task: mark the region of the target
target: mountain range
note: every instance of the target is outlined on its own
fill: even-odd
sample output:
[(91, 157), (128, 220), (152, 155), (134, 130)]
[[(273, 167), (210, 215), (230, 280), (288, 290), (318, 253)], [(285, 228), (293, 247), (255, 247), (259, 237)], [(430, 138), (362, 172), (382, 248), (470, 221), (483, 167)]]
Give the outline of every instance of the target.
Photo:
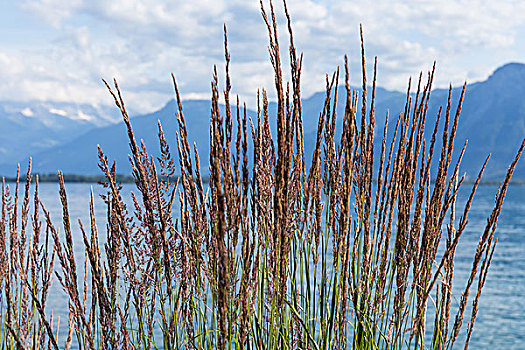
[(21, 161), (31, 155), (35, 155), (45, 150), (49, 150), (73, 140), (89, 130), (109, 125), (119, 121), (119, 112), (110, 106), (97, 106), (86, 104), (79, 104), (60, 102), (32, 101), (27, 102), (7, 101), (0, 101), (0, 119), (2, 127), (0, 133), (0, 163), (12, 166)]
[[(19, 161), (23, 167), (27, 163), (29, 154), (32, 154), (34, 172), (45, 173), (54, 173), (59, 169), (66, 173), (89, 175), (99, 175), (100, 171), (97, 166), (97, 144), (101, 147), (110, 160), (116, 160), (118, 173), (130, 174), (128, 158), (129, 149), (125, 126), (122, 122), (114, 123), (118, 110), (112, 107), (95, 107), (87, 105), (39, 103), (30, 104), (19, 102), (0, 101), (0, 116), (3, 126), (0, 136), (0, 175), (12, 176)], [(470, 178), (475, 177), (487, 154), (493, 152), (485, 176), (486, 180), (501, 178), (525, 135), (525, 64), (509, 63), (495, 70), (487, 80), (468, 85), (456, 137), (456, 155), (467, 138), (468, 145), (461, 169)], [(172, 100), (156, 112), (130, 118), (137, 138), (143, 139), (148, 150), (154, 155), (159, 153), (157, 120), (160, 120), (171, 149), (176, 152), (176, 103)], [(205, 100), (182, 101), (190, 140), (198, 145), (202, 166), (208, 162), (210, 101)], [(407, 94), (377, 87), (376, 94), (376, 139), (380, 140), (387, 108), (391, 116), (388, 129), (392, 136), (395, 116), (403, 111)], [(323, 106), (325, 92), (320, 92), (302, 100), (306, 154), (310, 154), (314, 145), (318, 118)], [(449, 89), (434, 89), (431, 95), (427, 123), (430, 130), (440, 105), (446, 107)], [(525, 162), (521, 162), (516, 171), (514, 178), (525, 179)], [(452, 92), (454, 112), (462, 88), (457, 86)], [(339, 93), (338, 104), (340, 117), (344, 107), (344, 93)], [(256, 112), (248, 110), (248, 117), (256, 118)], [(275, 104), (270, 103), (270, 113), (276, 109)]]

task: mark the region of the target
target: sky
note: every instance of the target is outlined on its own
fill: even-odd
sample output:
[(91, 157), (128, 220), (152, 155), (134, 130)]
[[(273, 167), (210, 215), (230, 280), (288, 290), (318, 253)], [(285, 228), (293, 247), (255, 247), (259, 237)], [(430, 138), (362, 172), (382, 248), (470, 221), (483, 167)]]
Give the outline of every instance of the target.
[[(53, 101), (110, 105), (112, 101), (100, 78), (117, 78), (129, 108), (135, 113), (151, 112), (163, 106), (174, 95), (170, 73), (175, 73), (183, 99), (209, 99), (213, 65), (218, 65), (220, 83), (224, 82), (223, 24), (227, 25), (231, 58), (232, 91), (250, 104), (254, 104), (257, 88), (267, 88), (272, 96), (273, 77), (268, 52), (268, 37), (257, 0), (0, 0), (0, 100), (32, 101)], [(378, 85), (393, 90), (405, 91), (409, 77), (431, 69), (433, 62), (437, 61), (436, 86), (440, 87), (484, 80), (498, 67), (509, 62), (525, 62), (525, 1), (501, 0), (440, 0), (436, 1), (402, 0), (351, 1), (347, 0), (288, 0), (288, 8), (292, 17), (296, 48), (304, 54), (302, 82), (303, 97), (324, 89), (326, 76), (343, 64), (345, 54), (349, 55), (351, 82), (358, 86), (360, 77), (359, 24), (363, 25), (368, 63), (378, 56)], [(288, 40), (281, 0), (274, 0), (280, 29), (281, 52), (286, 57)], [(263, 1), (268, 9), (268, 0)]]

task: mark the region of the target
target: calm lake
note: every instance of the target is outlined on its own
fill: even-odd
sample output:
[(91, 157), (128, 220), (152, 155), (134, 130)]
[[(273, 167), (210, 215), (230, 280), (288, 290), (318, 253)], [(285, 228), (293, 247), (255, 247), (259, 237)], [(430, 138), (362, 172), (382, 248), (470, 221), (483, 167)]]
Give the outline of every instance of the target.
[[(498, 241), (492, 264), (481, 298), (478, 316), (470, 344), (470, 349), (523, 349), (525, 342), (525, 192), (525, 186), (510, 186), (498, 224), (496, 234)], [(472, 264), (472, 260), (479, 237), (485, 226), (486, 219), (492, 210), (497, 187), (492, 185), (482, 185), (479, 189), (470, 212), (469, 223), (456, 252), (455, 297), (451, 311), (454, 314)], [(82, 239), (78, 226), (77, 219), (81, 219), (85, 227), (89, 225), (89, 199), (91, 185), (96, 196), (95, 208), (100, 236), (102, 244), (105, 234), (105, 205), (98, 194), (106, 192), (100, 185), (78, 184), (70, 183), (66, 185), (77, 255), (77, 266), (84, 260), (84, 253)], [(67, 296), (61, 289), (55, 277), (53, 288), (45, 311), (49, 315), (52, 309), (55, 317), (60, 316), (60, 342), (63, 346), (67, 332)], [(57, 184), (44, 183), (40, 185), (41, 198), (58, 227), (62, 216)], [(464, 185), (457, 204), (458, 220), (470, 190), (469, 185)], [(123, 190), (125, 201), (130, 202), (130, 191), (135, 189), (134, 185), (125, 184)], [(459, 338), (457, 345), (460, 349), (464, 339)], [(466, 317), (462, 328), (466, 329)], [(84, 275), (79, 270), (79, 278)], [(433, 315), (427, 316), (433, 319)]]

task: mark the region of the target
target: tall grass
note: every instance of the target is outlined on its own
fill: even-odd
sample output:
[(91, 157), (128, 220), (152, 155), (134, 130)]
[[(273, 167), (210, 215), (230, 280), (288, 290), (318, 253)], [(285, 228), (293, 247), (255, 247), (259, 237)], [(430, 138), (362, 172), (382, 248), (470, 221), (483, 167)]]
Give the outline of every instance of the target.
[[(52, 221), (38, 194), (38, 176), (33, 184), (30, 163), (19, 206), (20, 174), (14, 187), (2, 183), (2, 215), (0, 223), (1, 349), (79, 348), (84, 349), (441, 349), (468, 347), (477, 315), (478, 305), (497, 241), (495, 229), (512, 173), (525, 145), (524, 140), (499, 189), (473, 258), (472, 267), (458, 305), (453, 302), (454, 258), (458, 243), (468, 223), (468, 213), (489, 157), (482, 166), (464, 208), (457, 208), (457, 194), (464, 181), (459, 172), (466, 143), (453, 158), (454, 142), (466, 86), (454, 107), (449, 91), (448, 104), (426, 123), (434, 69), (424, 78), (420, 74), (415, 93), (409, 85), (404, 112), (386, 121), (376, 142), (375, 95), (377, 58), (374, 62), (372, 86), (368, 85), (362, 30), (362, 92), (350, 88), (347, 58), (341, 79), (339, 69), (326, 80), (326, 98), (320, 109), (316, 141), (310, 164), (306, 164), (301, 101), (302, 55), (298, 55), (294, 46), (291, 22), (285, 2), (284, 10), (288, 25), (290, 82), (285, 82), (276, 18), (272, 2), (268, 13), (261, 1), (262, 16), (268, 30), (270, 59), (274, 70), (277, 112), (270, 116), (266, 89), (258, 95), (257, 115), (249, 116), (245, 105), (231, 104), (230, 59), (225, 28), (225, 89), (220, 92), (217, 68), (211, 82), (210, 145), (209, 167), (202, 169), (196, 145), (191, 147), (177, 83), (173, 75), (178, 112), (177, 150), (173, 155), (159, 122), (160, 157), (155, 160), (135, 137), (119, 86), (104, 82), (120, 110), (128, 132), (131, 165), (137, 189), (131, 209), (124, 202), (114, 166), (99, 147), (99, 165), (106, 178), (104, 200), (107, 206), (106, 244), (101, 247), (92, 194), (90, 201), (90, 221), (77, 223), (83, 238), (86, 260), (75, 261), (72, 226), (63, 176), (59, 172), (60, 194), (63, 210), (62, 228)], [(65, 344), (58, 344), (59, 324), (46, 300), (55, 273), (66, 294), (69, 310)], [(338, 94), (346, 96), (343, 116), (337, 113)], [(270, 125), (276, 118), (277, 134), (272, 136)], [(80, 262), (89, 273), (78, 276)], [(431, 139), (425, 139), (427, 124), (431, 126)], [(210, 180), (206, 187), (202, 179), (209, 170)], [(396, 124), (393, 135), (387, 135), (388, 126)], [(179, 201), (180, 212), (174, 212), (174, 201)], [(342, 134), (336, 133), (337, 124), (342, 122)], [(459, 333), (467, 316), (466, 332)], [(344, 80), (344, 91), (339, 91), (340, 79)], [(169, 182), (177, 174), (180, 181)]]

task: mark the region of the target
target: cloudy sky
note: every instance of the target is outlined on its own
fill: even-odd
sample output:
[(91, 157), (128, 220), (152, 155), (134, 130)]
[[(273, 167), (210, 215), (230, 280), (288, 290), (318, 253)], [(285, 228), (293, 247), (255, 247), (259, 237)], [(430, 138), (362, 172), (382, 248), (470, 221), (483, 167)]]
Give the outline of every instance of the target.
[[(100, 104), (111, 104), (110, 98), (99, 79), (117, 77), (130, 107), (137, 113), (151, 111), (160, 107), (172, 96), (171, 71), (177, 76), (184, 98), (210, 98), (210, 80), (214, 63), (221, 69), (223, 60), (222, 25), (227, 23), (232, 61), (231, 67), (233, 92), (250, 102), (259, 87), (271, 88), (273, 78), (267, 50), (267, 36), (257, 0), (0, 0), (0, 100), (45, 100)], [(402, 0), (353, 1), (347, 0), (287, 0), (294, 24), (296, 47), (304, 53), (303, 86), (305, 96), (324, 88), (324, 75), (342, 64), (345, 52), (350, 56), (352, 83), (359, 83), (359, 23), (363, 24), (369, 63), (376, 54), (379, 62), (378, 85), (394, 90), (404, 90), (409, 76), (429, 69), (437, 59), (437, 85), (459, 84), (465, 80), (472, 82), (486, 79), (496, 67), (511, 61), (525, 62), (525, 2), (520, 0), (450, 0), (430, 1)], [(275, 0), (276, 12), (282, 14), (282, 3)], [(281, 36), (282, 48), (287, 41), (284, 31)]]

